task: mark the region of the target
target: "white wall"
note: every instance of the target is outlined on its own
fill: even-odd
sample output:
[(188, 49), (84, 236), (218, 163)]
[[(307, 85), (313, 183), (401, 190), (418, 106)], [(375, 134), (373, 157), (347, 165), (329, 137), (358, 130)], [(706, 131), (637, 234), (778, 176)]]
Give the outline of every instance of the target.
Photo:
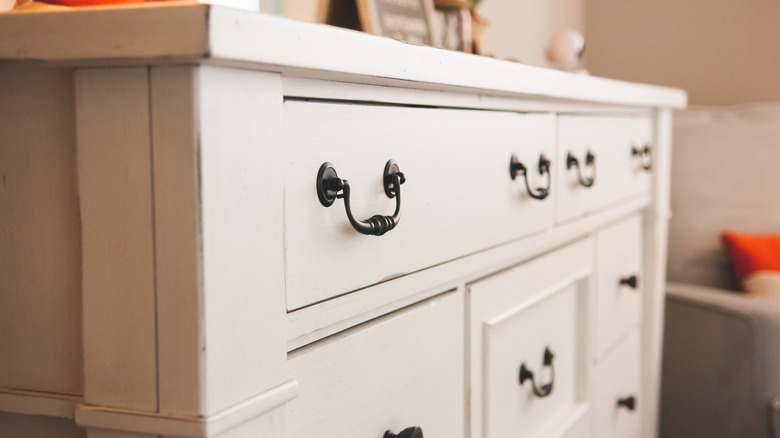
[(735, 0), (587, 0), (585, 8), (586, 64), (592, 74), (634, 81), (673, 86), (686, 89), (691, 104), (728, 105), (760, 101), (780, 100), (780, 1), (774, 0), (739, 1)]

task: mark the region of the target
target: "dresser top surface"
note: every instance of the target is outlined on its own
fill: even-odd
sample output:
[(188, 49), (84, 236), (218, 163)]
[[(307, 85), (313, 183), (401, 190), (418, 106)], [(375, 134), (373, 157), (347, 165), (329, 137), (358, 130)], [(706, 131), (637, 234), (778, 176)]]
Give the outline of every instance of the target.
[(683, 108), (687, 101), (686, 93), (678, 89), (625, 82), (551, 70), (497, 59), (414, 45), (350, 30), (292, 20), (270, 15), (186, 2), (171, 2), (42, 11), (0, 13), (0, 63), (52, 63), (80, 66), (189, 63), (220, 65), (259, 69), (306, 77), (357, 82), (395, 81), (413, 88), (429, 85), (495, 94), (526, 96), (637, 106)]

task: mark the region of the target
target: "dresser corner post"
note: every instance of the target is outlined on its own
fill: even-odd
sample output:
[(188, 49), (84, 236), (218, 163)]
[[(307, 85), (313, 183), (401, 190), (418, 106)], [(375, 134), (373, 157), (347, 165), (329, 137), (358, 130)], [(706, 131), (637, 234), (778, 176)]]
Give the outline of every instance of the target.
[(648, 273), (648, 292), (645, 297), (644, 310), (643, 356), (645, 365), (643, 373), (643, 392), (647, 394), (643, 418), (643, 437), (652, 438), (657, 437), (660, 406), (660, 379), (662, 359), (667, 245), (669, 220), (671, 216), (670, 203), (672, 140), (672, 110), (668, 108), (655, 108), (654, 113), (654, 132), (652, 196), (652, 202), (645, 216), (645, 268)]

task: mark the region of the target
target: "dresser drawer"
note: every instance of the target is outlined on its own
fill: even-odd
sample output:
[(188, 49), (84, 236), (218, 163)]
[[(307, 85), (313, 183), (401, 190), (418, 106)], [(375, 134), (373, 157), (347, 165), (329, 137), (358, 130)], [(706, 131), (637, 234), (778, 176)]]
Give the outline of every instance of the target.
[(474, 406), (482, 411), (472, 416), (481, 427), (481, 431), (472, 429), (472, 435), (494, 438), (507, 437), (587, 436), (588, 322), (589, 257), (592, 242), (587, 240), (474, 284), (470, 288), (472, 311), (472, 371)]
[(290, 376), (299, 382), (301, 394), (287, 405), (287, 438), (354, 437), (382, 438), (387, 429), (396, 433), (408, 427), (421, 427), (426, 437), (464, 437), (464, 300), (461, 292), (450, 292), (359, 326), (291, 353), (288, 362)]
[[(542, 200), (530, 197), (522, 176), (510, 179), (510, 159), (513, 154), (526, 165), (532, 189), (547, 185), (551, 174), (538, 175), (540, 156), (554, 157), (554, 116), (547, 114), (522, 114), (506, 112), (288, 101), (284, 105), (287, 160), (285, 200), (287, 310), (293, 310), (389, 279), (413, 272), (550, 227), (553, 222), (554, 194)], [(319, 200), (316, 189), (317, 172), (325, 162), (331, 163), (340, 178), (348, 180), (351, 188), (351, 211), (359, 221), (375, 215), (392, 215), (397, 200), (388, 198), (383, 187), (383, 172), (388, 159), (395, 160), (406, 181), (401, 185), (400, 221), (395, 228), (380, 236), (359, 234), (349, 223), (343, 199), (338, 199), (327, 209)]]
[[(651, 179), (652, 165), (651, 118), (644, 116), (607, 116), (565, 115), (559, 117), (558, 134), (558, 206), (557, 221), (564, 222), (631, 196), (649, 192)], [(589, 153), (592, 157), (592, 163), (588, 159)]]
[(600, 362), (596, 370), (595, 412), (596, 422), (596, 436), (600, 438), (632, 438), (640, 436), (641, 424), (641, 408), (639, 404), (641, 399), (640, 358), (640, 330), (634, 330), (628, 338), (602, 362)]
[(641, 308), (643, 296), (642, 255), (642, 221), (638, 215), (598, 232), (596, 241), (597, 251), (597, 275), (596, 279), (597, 291), (597, 351), (600, 357), (613, 345), (628, 334), (641, 320)]

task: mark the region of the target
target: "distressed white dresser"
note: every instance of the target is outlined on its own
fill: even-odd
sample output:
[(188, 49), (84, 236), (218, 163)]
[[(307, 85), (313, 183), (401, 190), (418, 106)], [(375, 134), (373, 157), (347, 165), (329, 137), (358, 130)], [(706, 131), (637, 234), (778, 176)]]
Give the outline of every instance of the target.
[(87, 8), (76, 11), (2, 14), (0, 24), (0, 436), (119, 438), (169, 437), (380, 438), (654, 437), (656, 430), (667, 221), (671, 110), (685, 106), (685, 92), (553, 71), (408, 44), (350, 31), (206, 5)]

